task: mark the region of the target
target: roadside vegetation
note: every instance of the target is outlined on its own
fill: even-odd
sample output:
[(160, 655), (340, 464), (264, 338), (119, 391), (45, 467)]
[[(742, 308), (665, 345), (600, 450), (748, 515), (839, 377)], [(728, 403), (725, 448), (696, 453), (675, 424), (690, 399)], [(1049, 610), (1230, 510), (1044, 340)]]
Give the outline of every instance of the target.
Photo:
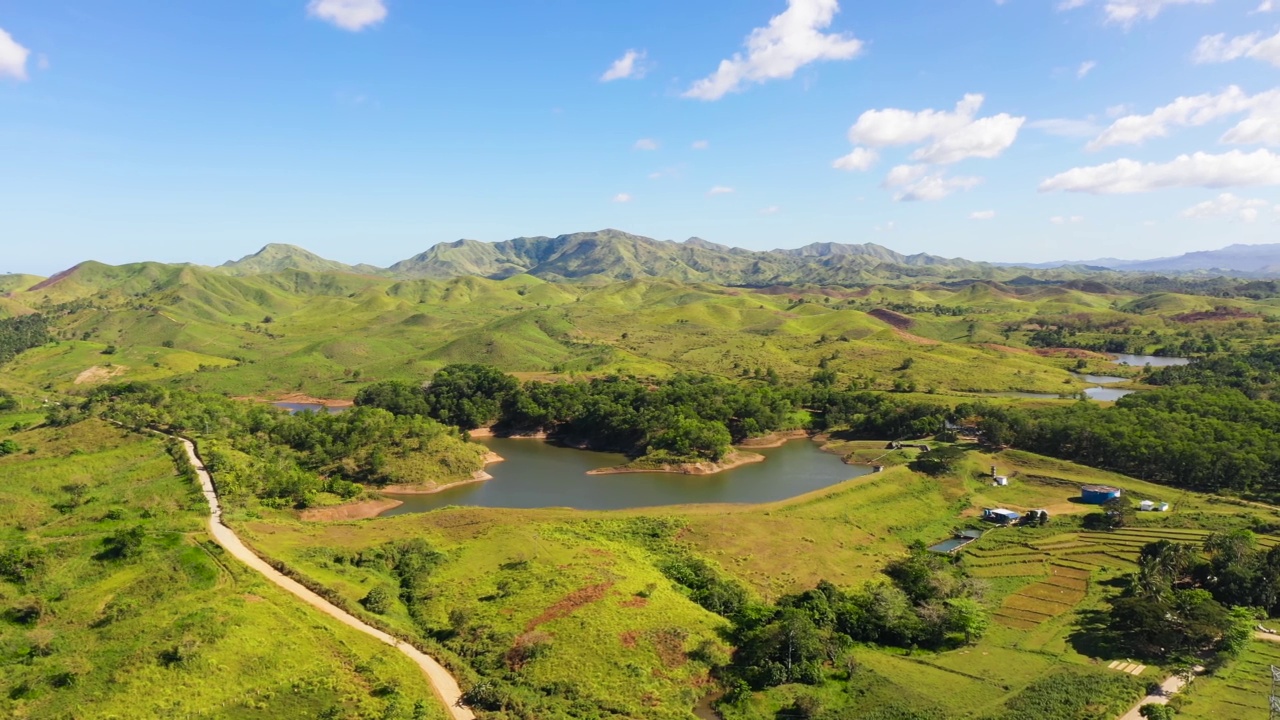
[(208, 510), (191, 477), (177, 469), (161, 438), (129, 432), (97, 420), (12, 431), (20, 416), (0, 414), (0, 437), (21, 449), (0, 459), (0, 716), (21, 719), (92, 716), (106, 718), (183, 717), (234, 718), (320, 717), (413, 720), (445, 717), (415, 667), (396, 652), (310, 610), (229, 559), (204, 535), (203, 522)]

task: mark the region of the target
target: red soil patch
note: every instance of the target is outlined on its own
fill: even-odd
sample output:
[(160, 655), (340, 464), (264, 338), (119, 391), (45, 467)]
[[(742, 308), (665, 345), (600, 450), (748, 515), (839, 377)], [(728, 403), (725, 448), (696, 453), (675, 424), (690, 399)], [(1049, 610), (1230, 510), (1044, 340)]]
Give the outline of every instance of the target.
[(1179, 322), (1188, 323), (1208, 321), (1227, 321), (1232, 320), (1255, 319), (1263, 316), (1232, 307), (1219, 307), (1211, 311), (1203, 311), (1176, 315), (1172, 319)]
[(627, 649), (635, 649), (638, 643), (639, 635), (639, 631), (632, 630), (625, 632), (620, 635), (620, 640), (623, 647)]
[(620, 603), (620, 607), (632, 609), (636, 609), (646, 607), (648, 603), (648, 598), (637, 596)]
[(868, 312), (869, 315), (900, 330), (908, 330), (914, 326), (915, 322), (914, 320), (902, 314), (881, 308), (877, 308)]
[(585, 587), (571, 593), (547, 609), (541, 614), (526, 625), (526, 632), (531, 632), (541, 625), (566, 617), (578, 609), (592, 603), (600, 601), (615, 583), (607, 582)]
[(76, 266), (55, 274), (41, 282), (29, 288), (27, 292), (33, 292), (45, 289), (54, 285), (72, 274), (79, 269), (80, 265)]
[(666, 667), (681, 667), (688, 661), (684, 646), (687, 635), (685, 631), (675, 628), (668, 628), (650, 632), (650, 638), (660, 659)]
[(939, 345), (940, 342), (913, 334), (894, 327), (893, 333), (900, 338), (911, 343), (921, 345)]

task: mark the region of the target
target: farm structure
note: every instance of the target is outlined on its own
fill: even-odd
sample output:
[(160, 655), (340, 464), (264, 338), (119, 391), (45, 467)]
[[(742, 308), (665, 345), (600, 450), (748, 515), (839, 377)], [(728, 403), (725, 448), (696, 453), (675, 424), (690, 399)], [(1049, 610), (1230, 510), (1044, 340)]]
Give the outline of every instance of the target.
[(994, 509), (983, 509), (983, 519), (992, 522), (1003, 524), (1010, 524), (1018, 522), (1022, 519), (1022, 515), (1016, 511), (1000, 508)]
[(1086, 504), (1102, 505), (1111, 500), (1121, 497), (1123, 491), (1118, 488), (1100, 485), (1084, 485), (1081, 490), (1081, 501)]

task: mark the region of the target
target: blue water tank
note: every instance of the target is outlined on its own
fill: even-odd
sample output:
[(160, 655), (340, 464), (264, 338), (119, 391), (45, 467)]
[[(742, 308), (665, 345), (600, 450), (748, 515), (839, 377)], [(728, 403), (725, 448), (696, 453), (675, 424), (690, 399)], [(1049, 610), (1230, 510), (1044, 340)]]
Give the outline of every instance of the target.
[(1119, 488), (1107, 486), (1091, 485), (1087, 485), (1082, 488), (1082, 502), (1086, 504), (1102, 505), (1110, 500), (1121, 497), (1122, 492)]

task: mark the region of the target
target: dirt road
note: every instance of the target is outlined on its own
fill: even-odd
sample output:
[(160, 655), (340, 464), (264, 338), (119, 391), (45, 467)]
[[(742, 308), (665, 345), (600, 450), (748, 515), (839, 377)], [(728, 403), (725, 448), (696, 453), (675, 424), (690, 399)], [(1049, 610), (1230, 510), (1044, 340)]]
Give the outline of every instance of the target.
[(461, 704), (462, 692), (455, 678), (434, 659), (415, 648), (373, 627), (335, 606), (297, 582), (274, 569), (245, 546), (235, 533), (222, 523), (222, 511), (211, 477), (196, 454), (194, 444), (182, 438), (189, 460), (196, 471), (210, 509), (209, 530), (215, 541), (229, 553), (276, 585), (287, 591), (313, 607), (347, 625), (394, 647), (415, 662), (424, 672), (438, 697), (444, 702), (454, 720), (476, 720), (473, 712)]
[[(1167, 705), (1172, 696), (1181, 691), (1185, 684), (1183, 676), (1175, 675), (1165, 679), (1156, 693), (1150, 694), (1140, 701), (1124, 715), (1117, 720), (1144, 720), (1140, 712), (1141, 707), (1148, 704)], [(1193, 670), (1197, 674), (1204, 672), (1204, 668), (1198, 666)]]

